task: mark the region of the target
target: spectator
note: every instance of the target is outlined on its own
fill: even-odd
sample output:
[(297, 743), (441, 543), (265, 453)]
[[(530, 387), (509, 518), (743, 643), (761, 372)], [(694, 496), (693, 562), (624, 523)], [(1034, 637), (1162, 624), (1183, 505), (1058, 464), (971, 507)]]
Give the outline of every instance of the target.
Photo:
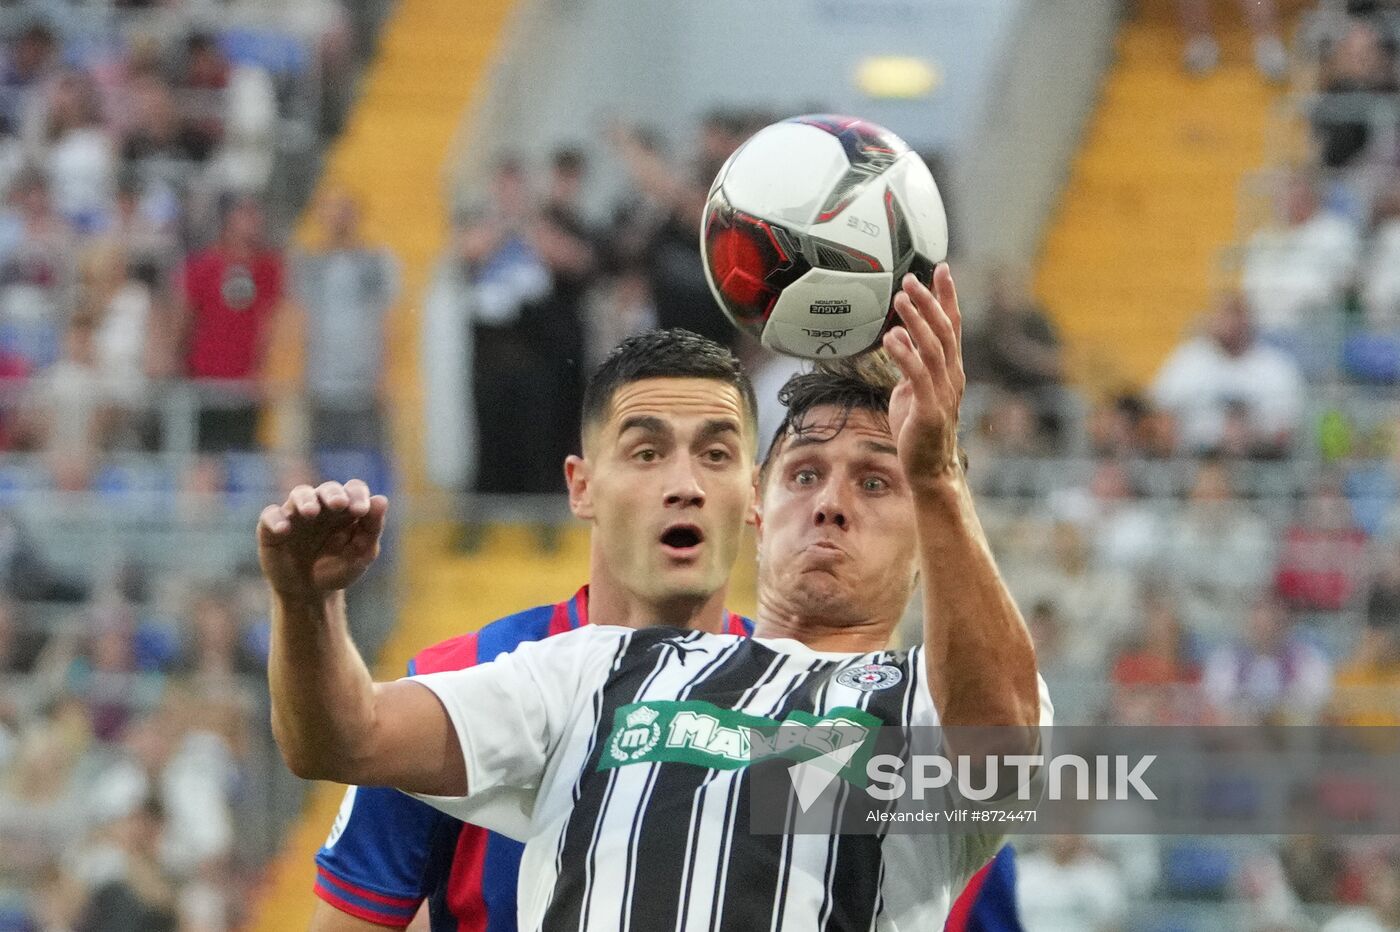
[(1165, 592), (1157, 591), (1146, 597), (1142, 628), (1126, 645), (1113, 664), (1111, 676), (1113, 687), (1113, 720), (1120, 725), (1191, 725), (1201, 720), (1197, 690), (1191, 688), (1200, 681), (1200, 650), (1195, 638), (1184, 629), (1171, 598)]
[(1367, 597), (1366, 610), (1366, 624), (1374, 629), (1388, 629), (1400, 631), (1400, 541), (1391, 540), (1384, 543), (1380, 551), (1379, 566)]
[(140, 446), (144, 426), (143, 419), (149, 400), (148, 376), (162, 374), (165, 366), (153, 358), (159, 344), (149, 338), (154, 315), (152, 288), (130, 273), (125, 256), (111, 240), (95, 244), (82, 258), (79, 275), (78, 317), (94, 321), (94, 356), (104, 395), (112, 404), (113, 445), (128, 448)]
[(0, 215), (0, 343), (32, 369), (49, 365), (57, 359), (64, 329), (63, 311), (70, 305), (75, 246), (72, 231), (64, 218), (54, 211), (46, 175), (36, 167), (23, 170), (10, 191), (10, 208)]
[(1145, 569), (1155, 558), (1162, 542), (1160, 521), (1154, 511), (1139, 500), (1139, 493), (1124, 464), (1114, 460), (1106, 460), (1097, 464), (1087, 487), (1078, 487), (1051, 494), (1050, 509), (1060, 519), (1078, 524), (1090, 538), (1094, 565), (1135, 572)]
[(1393, 61), (1380, 30), (1373, 24), (1361, 19), (1351, 19), (1341, 34), (1324, 53), (1319, 74), (1319, 89), (1324, 96), (1313, 119), (1314, 132), (1320, 147), (1320, 162), (1328, 169), (1345, 168), (1364, 153), (1372, 134), (1370, 120), (1339, 119), (1327, 113), (1331, 95), (1370, 94), (1392, 94), (1398, 90)]
[(1082, 836), (1056, 835), (1049, 838), (1047, 846), (1018, 858), (1016, 893), (1019, 914), (1026, 932), (1116, 932), (1124, 927), (1128, 905), (1124, 892), (1125, 880), (1117, 865), (1099, 856)]
[(1014, 393), (1025, 393), (1032, 402), (1042, 432), (1052, 438), (1057, 436), (1061, 425), (1056, 403), (1064, 377), (1063, 353), (1058, 335), (1046, 312), (1031, 298), (1022, 272), (999, 267), (990, 278), (988, 302), (981, 323), (967, 341), (965, 367), (971, 379), (989, 382)]
[(1280, 852), (1280, 861), (1289, 884), (1301, 902), (1311, 904), (1325, 904), (1337, 902), (1343, 895), (1342, 883), (1347, 870), (1345, 853), (1335, 838), (1309, 834), (1289, 836), (1284, 842)]
[(1295, 609), (1336, 612), (1350, 606), (1363, 585), (1366, 540), (1364, 532), (1355, 524), (1352, 509), (1342, 493), (1338, 477), (1325, 473), (1318, 478), (1302, 504), (1298, 519), (1286, 530), (1276, 574), (1276, 585), (1281, 596)]
[(1219, 618), (1240, 617), (1247, 606), (1268, 586), (1275, 559), (1274, 541), (1269, 526), (1238, 497), (1225, 463), (1213, 457), (1200, 463), (1185, 506), (1174, 513), (1168, 525), (1160, 559), (1164, 565), (1171, 567), (1172, 577), (1184, 602), (1185, 616), (1198, 622)]
[(1371, 328), (1379, 330), (1394, 330), (1400, 327), (1400, 180), (1386, 187), (1378, 199), (1375, 209), (1375, 226), (1369, 258), (1363, 271), (1360, 291), (1366, 316), (1365, 322)]
[(326, 197), (319, 210), (323, 239), (318, 249), (298, 256), (294, 265), (294, 291), (304, 315), (306, 358), (304, 372), (310, 415), (310, 438), (313, 449), (381, 450), (385, 442), (383, 381), (384, 371), (385, 320), (398, 292), (398, 269), (388, 251), (366, 244), (361, 237), (359, 206), (348, 193), (338, 192)]
[(659, 327), (688, 329), (730, 347), (737, 341), (737, 331), (715, 310), (699, 255), (698, 230), (713, 172), (714, 160), (742, 142), (744, 121), (739, 116), (718, 111), (708, 117), (702, 127), (699, 164), (681, 168), (668, 163), (656, 139), (641, 131), (615, 127), (611, 140), (628, 169), (638, 196), (619, 211), (614, 223), (617, 244), (622, 259), (639, 261), (646, 267)]
[(272, 175), (277, 148), (278, 109), (272, 77), (261, 67), (241, 63), (232, 69), (226, 90), (223, 95), (223, 135), (211, 172), (214, 183), (224, 189), (246, 192), (264, 191)]
[(275, 314), (281, 304), (284, 274), (282, 256), (264, 242), (262, 208), (253, 197), (236, 197), (225, 201), (220, 238), (211, 248), (188, 257), (183, 274), (186, 345), (186, 370), (190, 378), (200, 382), (233, 382), (242, 384), (219, 386), (223, 393), (200, 408), (197, 443), (203, 452), (255, 447), (258, 410), (254, 383), (261, 375)]
[(238, 776), (235, 759), (226, 739), (197, 722), (204, 703), (195, 696), (178, 691), (167, 694), (156, 710), (132, 723), (125, 733), (120, 755), (96, 775), (91, 810), (100, 818), (121, 818), (140, 805), (143, 799), (154, 799), (166, 814), (164, 830), (156, 850), (161, 866), (174, 877), (187, 878), (198, 872), (201, 865), (222, 860), (231, 850), (235, 831), (230, 799)]
[(1035, 390), (1062, 384), (1064, 373), (1061, 344), (1053, 324), (1044, 310), (1030, 295), (1024, 280), (1024, 273), (1001, 266), (989, 278), (989, 298), (983, 319), (967, 348), (976, 361), (967, 363), (969, 375), (975, 380), (988, 381), (1014, 391)]
[(108, 240), (127, 257), (132, 277), (140, 279), (153, 289), (159, 287), (176, 254), (175, 227), (179, 219), (178, 204), (173, 209), (165, 195), (172, 193), (158, 186), (149, 191), (134, 171), (128, 171), (119, 175), (110, 225), (103, 231), (102, 237)]
[(224, 133), (223, 93), (229, 84), (232, 67), (215, 37), (204, 32), (194, 32), (186, 39), (183, 58), (175, 83), (176, 90), (181, 92), (181, 111), (185, 126), (184, 131), (191, 138), (198, 138), (206, 151), (222, 140)]
[(1137, 455), (1141, 448), (1141, 427), (1149, 409), (1145, 400), (1135, 393), (1125, 391), (1097, 403), (1091, 408), (1086, 425), (1092, 451), (1098, 458), (1125, 458)]
[(1400, 927), (1400, 862), (1393, 856), (1379, 860), (1372, 864), (1366, 875), (1363, 904), (1345, 911), (1327, 922), (1322, 928), (1322, 932), (1388, 932)]
[(99, 837), (100, 850), (105, 857), (91, 856), (91, 860), (98, 863), (105, 862), (111, 866), (92, 880), (93, 889), (73, 932), (177, 932), (176, 888), (159, 863), (158, 852), (166, 828), (165, 811), (156, 798), (150, 798), (132, 812), (107, 826)]
[(131, 75), (125, 101), (129, 111), (121, 145), (122, 156), (125, 161), (139, 165), (149, 162), (162, 164), (182, 161), (205, 162), (213, 152), (217, 139), (197, 122), (183, 121), (171, 86), (153, 67)]
[(555, 491), (560, 487), (558, 464), (548, 459), (558, 442), (546, 432), (514, 415), (518, 410), (550, 411), (550, 395), (557, 377), (538, 350), (523, 313), (527, 304), (544, 298), (551, 285), (550, 275), (530, 237), (533, 216), (523, 164), (509, 157), (496, 165), (491, 205), (471, 212), (457, 237), (458, 258), (463, 262), (470, 288), (474, 338), (472, 382), (478, 434), (477, 491), (485, 493), (521, 493)]
[(1316, 177), (1308, 171), (1299, 171), (1285, 180), (1280, 203), (1281, 223), (1255, 232), (1244, 249), (1242, 287), (1257, 326), (1264, 335), (1294, 344), (1309, 337), (1315, 340), (1317, 328), (1328, 325), (1337, 317), (1344, 291), (1355, 275), (1360, 257), (1360, 234), (1352, 222), (1323, 208)]
[(596, 275), (597, 261), (593, 235), (580, 207), (580, 196), (588, 165), (582, 151), (565, 147), (552, 154), (548, 192), (532, 240), (550, 274), (552, 284), (547, 296), (526, 306), (527, 330), (536, 340), (536, 353), (555, 377), (546, 429), (556, 442), (549, 459), (557, 463), (578, 449), (578, 430), (585, 373), (584, 368), (586, 331), (583, 318), (585, 296)]
[(1057, 723), (1072, 725), (1091, 724), (1101, 713), (1102, 697), (1095, 682), (1103, 675), (1099, 667), (1085, 668), (1067, 656), (1065, 650), (1065, 627), (1056, 603), (1048, 599), (1042, 599), (1031, 606), (1025, 620), (1035, 646), (1038, 670), (1056, 699), (1055, 713)]
[(1282, 603), (1271, 596), (1261, 597), (1249, 611), (1243, 640), (1218, 648), (1207, 657), (1203, 676), (1204, 690), (1217, 721), (1223, 724), (1313, 724), (1329, 698), (1332, 676), (1331, 665), (1319, 650), (1290, 629), (1288, 615)]
[(116, 168), (116, 151), (103, 123), (100, 94), (91, 76), (84, 72), (73, 70), (64, 73), (51, 85), (46, 106), (26, 134), (31, 160), (47, 166), (56, 209), (80, 232), (94, 232), (103, 226), (113, 198)]
[(234, 595), (224, 587), (214, 587), (194, 600), (188, 622), (195, 639), (190, 652), (190, 663), (194, 684), (215, 693), (235, 688), (241, 677), (258, 677), (265, 672), (264, 658), (248, 652)]
[(657, 318), (645, 268), (633, 262), (629, 262), (590, 294), (589, 306), (585, 316), (588, 332), (586, 343), (588, 351), (586, 369), (590, 371), (601, 363), (607, 352), (627, 337), (657, 327)]
[[(1229, 440), (1252, 456), (1277, 456), (1286, 452), (1303, 415), (1303, 383), (1297, 364), (1283, 352), (1257, 342), (1247, 306), (1239, 294), (1228, 295), (1208, 320), (1206, 333), (1188, 340), (1171, 354), (1156, 377), (1152, 389), (1153, 401), (1175, 417), (1183, 447), (1196, 454), (1224, 451)], [(1232, 423), (1246, 432), (1243, 438), (1229, 436)]]
[(996, 456), (1033, 457), (1047, 455), (1051, 450), (1032, 400), (1028, 395), (997, 390), (989, 399), (976, 424), (975, 431), (965, 444), (972, 460), (985, 461)]
[(44, 86), (53, 76), (59, 66), (59, 49), (55, 33), (45, 24), (37, 23), (28, 27), (10, 41), (0, 67), (0, 120), (13, 129), (21, 125), (28, 96)]
[(1097, 567), (1091, 562), (1089, 547), (1080, 528), (1062, 521), (1052, 529), (1049, 553), (1038, 555), (1037, 561), (1008, 574), (1008, 581), (1020, 604), (1031, 606), (1044, 602), (1053, 605), (1060, 621), (1062, 652), (1065, 661), (1081, 669), (1105, 670), (1111, 646), (1128, 631), (1140, 614), (1139, 591), (1132, 576), (1115, 567)]
[(27, 444), (43, 453), (60, 489), (85, 490), (100, 452), (106, 448), (114, 420), (113, 400), (98, 365), (94, 322), (87, 318), (76, 318), (69, 327), (63, 357), (34, 378), (27, 392), (21, 433)]

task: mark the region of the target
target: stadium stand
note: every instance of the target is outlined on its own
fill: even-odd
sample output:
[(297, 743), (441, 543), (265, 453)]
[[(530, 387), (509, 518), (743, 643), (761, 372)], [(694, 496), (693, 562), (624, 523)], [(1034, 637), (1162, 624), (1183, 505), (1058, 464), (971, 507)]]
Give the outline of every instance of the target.
[[(350, 87), (387, 5), (316, 2), (288, 6), (243, 0), (232, 3), (25, 3), (0, 10), (0, 367), (0, 493), (4, 542), (0, 622), (0, 929), (229, 929), (242, 925), (250, 890), (300, 802), (300, 788), (279, 764), (266, 721), (266, 605), (249, 531), (259, 508), (293, 477), (390, 475), (378, 449), (333, 452), (289, 442), (273, 447), (260, 442), (258, 418), (297, 401), (265, 353), (283, 301), (281, 241), (308, 195), (325, 137), (341, 123)], [(382, 598), (383, 580), (372, 582), (363, 598)]]

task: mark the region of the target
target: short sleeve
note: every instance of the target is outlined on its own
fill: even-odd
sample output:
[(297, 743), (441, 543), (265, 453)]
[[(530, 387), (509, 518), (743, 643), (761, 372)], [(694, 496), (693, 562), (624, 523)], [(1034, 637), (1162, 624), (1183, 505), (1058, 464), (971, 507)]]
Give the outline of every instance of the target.
[(413, 919), (428, 892), (422, 886), (436, 848), (460, 826), (441, 812), (396, 790), (380, 787), (349, 787), (325, 845), (317, 853), (316, 895), (338, 910), (373, 923), (394, 927), (406, 927)]
[(449, 714), (463, 753), (469, 793), (464, 797), (417, 797), (454, 817), (520, 840), (525, 832), (544, 773), (571, 719), (581, 704), (582, 671), (606, 671), (606, 657), (628, 633), (628, 629), (589, 626), (542, 641), (524, 644), (514, 651), (468, 669), (417, 676), (409, 678), (433, 691)]

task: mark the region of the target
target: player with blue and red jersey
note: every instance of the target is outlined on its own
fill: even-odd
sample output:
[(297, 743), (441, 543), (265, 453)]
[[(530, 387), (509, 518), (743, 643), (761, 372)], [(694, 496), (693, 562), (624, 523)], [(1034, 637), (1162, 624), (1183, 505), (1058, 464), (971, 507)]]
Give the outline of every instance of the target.
[[(322, 901), (314, 928), (350, 930), (359, 927), (354, 918), (376, 926), (407, 927), (425, 901), (429, 904), (432, 932), (502, 932), (516, 929), (516, 884), (523, 843), (455, 819), (394, 789), (378, 787), (351, 788), (326, 844), (318, 853), (315, 893)], [(466, 668), (515, 649), (521, 643), (540, 640), (589, 623), (587, 585), (566, 602), (540, 606), (496, 620), (476, 632), (450, 639), (420, 652), (409, 664), (409, 675)], [(752, 621), (727, 612), (723, 633), (751, 635)]]

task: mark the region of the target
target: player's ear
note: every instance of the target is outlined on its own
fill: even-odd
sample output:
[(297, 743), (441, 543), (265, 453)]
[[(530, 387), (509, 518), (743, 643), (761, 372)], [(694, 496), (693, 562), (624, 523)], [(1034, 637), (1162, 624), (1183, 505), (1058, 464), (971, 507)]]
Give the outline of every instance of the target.
[(564, 465), (565, 478), (569, 493), (569, 501), (572, 514), (581, 520), (592, 520), (594, 515), (591, 497), (590, 468), (587, 459), (576, 455), (569, 455), (566, 459)]
[(753, 473), (753, 492), (750, 509), (745, 522), (759, 531), (761, 524), (761, 509), (762, 479), (759, 466), (755, 466)]

